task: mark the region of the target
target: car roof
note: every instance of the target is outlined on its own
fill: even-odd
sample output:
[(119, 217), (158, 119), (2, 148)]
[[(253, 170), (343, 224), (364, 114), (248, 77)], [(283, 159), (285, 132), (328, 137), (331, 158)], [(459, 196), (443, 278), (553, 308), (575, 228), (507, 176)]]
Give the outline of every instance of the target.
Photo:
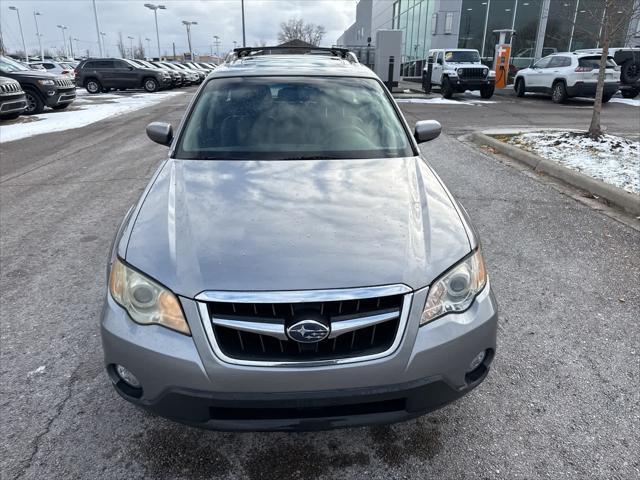
[(248, 76), (333, 76), (355, 77), (378, 78), (372, 70), (356, 62), (334, 56), (314, 54), (277, 54), (273, 55), (255, 55), (241, 57), (220, 65), (210, 74), (208, 78)]

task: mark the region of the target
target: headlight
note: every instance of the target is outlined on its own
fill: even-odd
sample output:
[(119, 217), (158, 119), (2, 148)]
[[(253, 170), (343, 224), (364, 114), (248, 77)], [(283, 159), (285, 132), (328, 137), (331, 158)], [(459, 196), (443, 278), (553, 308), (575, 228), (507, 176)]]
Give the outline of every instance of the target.
[(51, 86), (55, 85), (55, 82), (52, 80), (38, 80), (37, 82), (41, 85)]
[(486, 76), (489, 72), (489, 70), (488, 69), (484, 69), (483, 71), (483, 75)]
[(487, 281), (487, 274), (483, 258), (479, 248), (474, 253), (453, 267), (430, 286), (421, 319), (420, 325), (423, 325), (441, 316), (451, 312), (461, 312), (467, 309), (471, 305), (478, 293), (482, 291)]
[(130, 268), (116, 258), (111, 269), (109, 283), (109, 290), (114, 300), (125, 309), (134, 321), (141, 324), (158, 324), (190, 336), (190, 330), (182, 312), (180, 305), (174, 294), (165, 288), (136, 271)]

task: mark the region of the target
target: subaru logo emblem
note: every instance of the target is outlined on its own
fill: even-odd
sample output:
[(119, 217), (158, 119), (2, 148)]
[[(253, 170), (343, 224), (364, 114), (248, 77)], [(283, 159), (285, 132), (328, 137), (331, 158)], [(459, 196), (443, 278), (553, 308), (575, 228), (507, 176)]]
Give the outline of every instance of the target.
[(287, 335), (292, 340), (301, 343), (314, 343), (319, 342), (325, 339), (329, 336), (330, 331), (329, 327), (315, 320), (306, 319), (297, 322), (289, 327), (287, 330)]

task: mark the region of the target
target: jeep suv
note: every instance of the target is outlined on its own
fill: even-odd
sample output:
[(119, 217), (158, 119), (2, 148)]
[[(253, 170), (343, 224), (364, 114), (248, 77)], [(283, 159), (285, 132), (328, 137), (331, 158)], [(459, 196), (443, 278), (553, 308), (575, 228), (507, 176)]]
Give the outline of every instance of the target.
[(471, 49), (436, 49), (429, 51), (428, 62), (423, 71), (422, 82), (425, 92), (430, 92), (433, 85), (440, 86), (442, 97), (449, 99), (456, 93), (462, 93), (468, 90), (473, 91), (480, 91), (481, 97), (485, 99), (491, 98), (495, 89), (495, 72), (481, 63), (478, 51)]
[[(561, 103), (570, 97), (594, 97), (600, 68), (600, 55), (579, 53), (556, 53), (543, 58), (528, 68), (518, 71), (514, 81), (514, 92), (519, 97), (523, 97), (526, 92), (550, 93), (553, 103)], [(612, 57), (608, 57), (605, 67), (605, 81), (602, 101), (606, 104), (618, 90), (620, 85), (620, 71)]]
[(95, 94), (113, 89), (125, 90), (143, 88), (148, 92), (155, 92), (162, 89), (170, 88), (172, 84), (172, 77), (168, 72), (140, 66), (123, 59), (88, 59), (81, 62), (76, 69), (76, 84), (85, 88), (90, 94)]
[(0, 119), (5, 120), (14, 119), (24, 112), (27, 106), (25, 94), (18, 81), (8, 78), (0, 76)]
[(108, 289), (101, 318), (101, 334), (107, 372), (117, 392), (128, 401), (156, 413), (187, 424), (225, 430), (309, 430), (398, 421), (422, 415), (468, 393), (485, 379), (496, 349), (497, 310), (477, 235), (466, 213), (421, 154), (419, 144), (438, 137), (441, 126), (433, 120), (418, 121), (412, 131), (380, 79), (345, 49), (295, 49), (299, 54), (282, 54), (276, 48), (241, 48), (206, 78), (175, 133), (170, 123), (150, 123), (147, 136), (170, 149), (135, 206), (130, 209), (115, 237), (108, 268)]
[[(627, 48), (616, 47), (609, 48), (608, 52), (620, 69), (620, 93), (624, 98), (633, 99), (640, 93), (640, 47), (635, 47)], [(586, 53), (596, 55), (602, 55), (602, 49), (598, 48), (596, 49), (578, 50), (574, 53)]]
[(76, 98), (75, 86), (72, 80), (66, 77), (51, 74), (45, 71), (34, 70), (30, 69), (22, 64), (6, 57), (0, 57), (0, 75), (18, 81), (24, 92), (27, 105), (24, 114), (38, 114), (43, 112), (46, 106), (56, 110), (61, 110), (67, 108)]

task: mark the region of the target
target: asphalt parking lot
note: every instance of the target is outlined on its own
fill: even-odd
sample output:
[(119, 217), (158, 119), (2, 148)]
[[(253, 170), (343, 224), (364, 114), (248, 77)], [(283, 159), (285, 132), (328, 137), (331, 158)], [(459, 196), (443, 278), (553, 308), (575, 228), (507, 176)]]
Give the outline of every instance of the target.
[[(622, 223), (576, 200), (561, 187), (501, 161), (464, 141), (463, 135), (478, 128), (516, 125), (587, 127), (590, 113), (583, 101), (556, 106), (547, 99), (528, 97), (518, 104), (513, 98), (496, 96), (493, 104), (401, 104), (411, 122), (432, 117), (443, 123), (445, 133), (422, 150), (455, 196), (465, 205), (480, 232), (493, 287), (501, 309), (497, 356), (488, 379), (466, 398), (420, 419), (396, 425), (312, 433), (222, 433), (198, 430), (148, 415), (117, 397), (103, 370), (98, 318), (105, 292), (105, 263), (114, 232), (129, 206), (135, 201), (166, 151), (145, 137), (144, 125), (157, 119), (178, 123), (189, 96), (172, 97), (160, 104), (85, 127), (2, 144), (0, 160), (0, 276), (2, 409), (2, 479), (90, 478), (237, 479), (477, 479), (627, 479), (639, 477), (640, 396), (639, 392), (640, 230), (635, 219)], [(602, 121), (612, 131), (636, 136), (640, 130), (640, 108), (621, 104), (606, 105)]]

